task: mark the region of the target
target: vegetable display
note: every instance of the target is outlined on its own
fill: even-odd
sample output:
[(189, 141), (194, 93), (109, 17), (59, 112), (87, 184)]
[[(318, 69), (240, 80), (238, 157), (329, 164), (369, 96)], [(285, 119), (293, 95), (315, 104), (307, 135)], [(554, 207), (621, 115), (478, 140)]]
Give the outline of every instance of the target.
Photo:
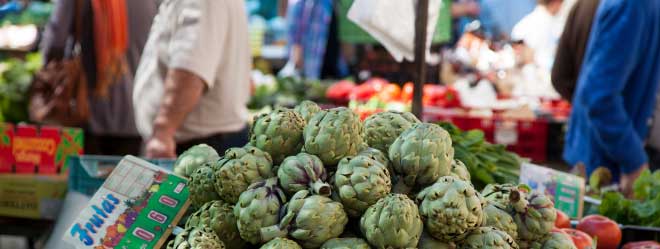
[(602, 195), (602, 202), (599, 208), (599, 213), (625, 225), (638, 225), (645, 226), (660, 227), (660, 170), (652, 172), (646, 169), (635, 182), (633, 187), (635, 199), (627, 199), (621, 193), (615, 192), (607, 192)]
[[(287, 142), (271, 147), (253, 143), (228, 150), (218, 159), (204, 146), (183, 155), (177, 172), (184, 174), (194, 169), (190, 183), (194, 212), (186, 222), (187, 233), (176, 238), (171, 244), (198, 243), (192, 236), (221, 241), (228, 248), (348, 248), (523, 248), (571, 249), (567, 234), (563, 238), (550, 232), (557, 218), (553, 203), (542, 194), (533, 192), (523, 185), (504, 184), (490, 185), (481, 191), (473, 185), (475, 177), (473, 161), (455, 158), (454, 150), (462, 144), (452, 142), (451, 133), (438, 124), (421, 123), (409, 114), (392, 112), (371, 117), (367, 128), (388, 139), (368, 138), (364, 123), (350, 109), (342, 108), (315, 111), (313, 103), (306, 103), (304, 108), (280, 109), (257, 118), (253, 124), (253, 136), (263, 136), (262, 141), (288, 140), (302, 128), (302, 139), (297, 143)], [(281, 162), (273, 162), (271, 152), (282, 158)], [(205, 229), (210, 233), (198, 232)]]

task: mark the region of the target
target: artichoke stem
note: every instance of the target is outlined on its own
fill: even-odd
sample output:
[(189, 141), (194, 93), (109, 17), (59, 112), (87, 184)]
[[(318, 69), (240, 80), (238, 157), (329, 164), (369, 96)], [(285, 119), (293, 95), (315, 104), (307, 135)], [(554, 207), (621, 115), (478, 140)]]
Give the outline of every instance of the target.
[(412, 188), (404, 183), (403, 180), (399, 180), (396, 184), (392, 186), (392, 193), (395, 193), (407, 195), (411, 192)]
[(262, 241), (269, 241), (273, 239), (278, 237), (285, 238), (287, 237), (287, 232), (288, 232), (285, 228), (284, 230), (280, 229), (278, 225), (272, 225), (274, 226), (265, 227), (261, 228), (260, 233), (261, 233)]
[(314, 193), (322, 196), (326, 196), (327, 197), (331, 195), (331, 189), (330, 185), (320, 180), (319, 180), (311, 184), (311, 188), (312, 187)]

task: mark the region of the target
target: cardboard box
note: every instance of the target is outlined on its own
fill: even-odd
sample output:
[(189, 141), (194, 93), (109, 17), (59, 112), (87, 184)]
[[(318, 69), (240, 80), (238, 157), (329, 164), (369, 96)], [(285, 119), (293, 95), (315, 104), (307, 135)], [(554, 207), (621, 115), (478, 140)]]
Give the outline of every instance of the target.
[(0, 216), (40, 219), (55, 219), (67, 190), (68, 164), (66, 158), (71, 155), (79, 155), (83, 153), (83, 131), (78, 128), (65, 128), (49, 126), (17, 125), (6, 123), (0, 123)]

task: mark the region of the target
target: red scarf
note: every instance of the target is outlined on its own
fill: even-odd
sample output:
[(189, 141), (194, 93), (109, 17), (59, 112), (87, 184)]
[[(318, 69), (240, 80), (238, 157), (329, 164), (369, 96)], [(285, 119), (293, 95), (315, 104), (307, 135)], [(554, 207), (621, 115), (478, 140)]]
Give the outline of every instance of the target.
[(128, 37), (127, 14), (126, 4), (125, 0), (92, 0), (94, 40), (97, 75), (97, 82), (95, 92), (96, 96), (107, 96), (108, 92), (108, 87), (113, 83), (118, 81), (127, 70), (125, 54), (128, 47)]

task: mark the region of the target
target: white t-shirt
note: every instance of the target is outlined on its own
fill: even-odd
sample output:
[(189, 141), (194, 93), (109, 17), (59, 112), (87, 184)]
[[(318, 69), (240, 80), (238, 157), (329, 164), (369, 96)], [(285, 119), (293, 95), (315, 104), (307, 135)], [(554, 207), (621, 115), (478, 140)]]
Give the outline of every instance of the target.
[(554, 60), (556, 50), (565, 22), (565, 18), (560, 15), (551, 15), (545, 7), (539, 5), (529, 14), (522, 19), (519, 23), (514, 26), (511, 36), (513, 40), (522, 40), (528, 46), (534, 50), (534, 58), (537, 65), (546, 70), (551, 70)]
[(188, 114), (183, 124), (176, 133), (175, 138), (179, 143), (220, 133), (237, 131), (245, 127), (248, 117), (246, 105), (249, 98), (249, 76), (251, 68), (251, 61), (248, 34), (247, 18), (243, 0), (164, 0), (154, 21), (136, 74), (133, 98), (137, 128), (143, 137), (148, 138), (153, 134), (153, 122), (160, 107), (164, 92), (164, 83), (168, 69), (181, 69), (194, 73), (203, 79), (207, 87), (196, 108)]

